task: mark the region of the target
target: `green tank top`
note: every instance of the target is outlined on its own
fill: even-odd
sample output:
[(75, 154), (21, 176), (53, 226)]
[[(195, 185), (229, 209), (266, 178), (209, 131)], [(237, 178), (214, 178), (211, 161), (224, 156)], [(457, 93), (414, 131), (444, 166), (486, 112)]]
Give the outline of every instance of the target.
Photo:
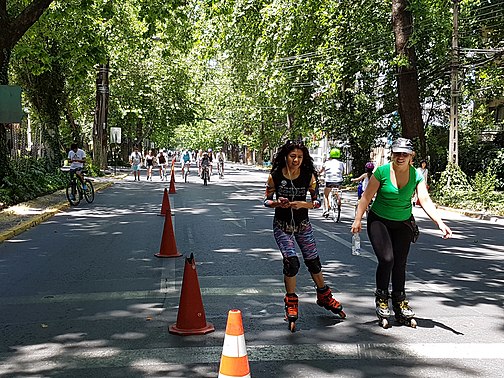
[(408, 183), (400, 189), (391, 183), (390, 172), (392, 162), (376, 168), (373, 176), (381, 183), (371, 209), (374, 213), (383, 218), (396, 221), (403, 221), (409, 219), (412, 214), (412, 196), (419, 182), (424, 180), (421, 174), (418, 173), (415, 168), (411, 167), (409, 171), (410, 175)]

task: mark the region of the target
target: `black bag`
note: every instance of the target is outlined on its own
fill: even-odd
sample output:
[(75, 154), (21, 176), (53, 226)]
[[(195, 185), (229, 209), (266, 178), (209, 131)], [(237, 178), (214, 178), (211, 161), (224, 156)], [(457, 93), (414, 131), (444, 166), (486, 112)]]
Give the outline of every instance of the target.
[(411, 229), (412, 233), (412, 243), (416, 243), (417, 240), (419, 236), (419, 229), (416, 223), (415, 219), (413, 215), (411, 215), (411, 217), (407, 220), (403, 222)]

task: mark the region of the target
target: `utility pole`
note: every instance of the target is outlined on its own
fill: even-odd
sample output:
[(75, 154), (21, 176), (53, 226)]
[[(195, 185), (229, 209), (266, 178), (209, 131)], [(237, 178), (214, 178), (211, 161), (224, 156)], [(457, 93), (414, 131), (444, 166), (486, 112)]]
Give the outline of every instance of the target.
[(458, 100), (459, 96), (458, 83), (459, 55), (458, 38), (458, 24), (459, 0), (453, 0), (453, 24), (452, 47), (451, 72), (451, 95), (450, 118), (449, 145), (448, 162), (458, 165)]
[(93, 161), (102, 169), (107, 168), (107, 143), (108, 139), (107, 124), (108, 112), (109, 90), (109, 82), (108, 78), (109, 68), (109, 64), (99, 65), (96, 83), (96, 105), (93, 132)]

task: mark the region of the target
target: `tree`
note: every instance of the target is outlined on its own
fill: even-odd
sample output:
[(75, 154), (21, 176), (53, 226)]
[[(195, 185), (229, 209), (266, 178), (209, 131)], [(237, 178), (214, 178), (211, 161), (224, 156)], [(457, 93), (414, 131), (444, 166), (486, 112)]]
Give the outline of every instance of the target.
[[(14, 47), (26, 32), (40, 17), (54, 0), (34, 0), (26, 7), (22, 9), (21, 2), (11, 1), (9, 9), (7, 6), (7, 0), (0, 0), (0, 85), (9, 85), (8, 72), (10, 59), (12, 51)], [(10, 171), (9, 158), (9, 152), (7, 144), (6, 124), (0, 124), (0, 161), (4, 162), (0, 167), (0, 183)]]

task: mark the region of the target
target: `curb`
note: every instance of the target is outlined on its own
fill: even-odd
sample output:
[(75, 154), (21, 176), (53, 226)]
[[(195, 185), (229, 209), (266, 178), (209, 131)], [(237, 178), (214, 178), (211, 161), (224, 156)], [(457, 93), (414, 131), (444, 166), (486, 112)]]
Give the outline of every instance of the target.
[(471, 218), (490, 221), (495, 223), (504, 224), (504, 217), (481, 212), (470, 211), (461, 209), (452, 208), (441, 206), (437, 206), (438, 209), (441, 209), (447, 211), (458, 213)]
[[(70, 204), (65, 200), (64, 200), (49, 209), (44, 213), (32, 216), (31, 219), (25, 221), (7, 230), (0, 233), (0, 243), (12, 238), (35, 226), (52, 217), (56, 214), (70, 207)], [(114, 182), (103, 182), (98, 184), (95, 188), (95, 192), (98, 192), (107, 188), (113, 186)]]

